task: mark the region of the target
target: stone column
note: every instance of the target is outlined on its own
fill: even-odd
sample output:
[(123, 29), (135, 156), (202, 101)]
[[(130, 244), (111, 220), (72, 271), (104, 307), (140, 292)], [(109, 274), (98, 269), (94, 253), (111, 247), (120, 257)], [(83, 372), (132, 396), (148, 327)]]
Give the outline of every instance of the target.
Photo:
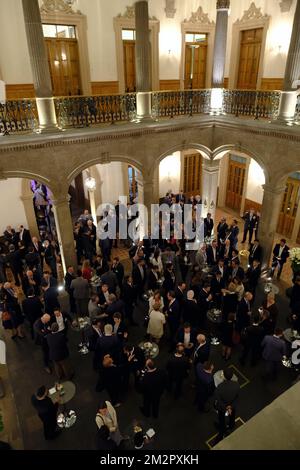
[(215, 219), (216, 208), (217, 204), (218, 183), (219, 175), (219, 168), (220, 160), (212, 161), (204, 159), (203, 164), (203, 184), (202, 195), (203, 211), (203, 215), (205, 218), (208, 212), (212, 214), (212, 218)]
[(40, 236), (33, 204), (33, 198), (32, 194), (27, 196), (21, 196), (20, 198), (24, 206), (24, 209), (26, 216), (28, 228), (30, 230), (31, 236), (35, 236), (39, 238)]
[(73, 230), (73, 225), (70, 211), (69, 202), (69, 197), (67, 196), (52, 200), (57, 233), (60, 249), (64, 273), (66, 273), (66, 269), (69, 265), (74, 267), (76, 270), (77, 266), (77, 259), (75, 249), (75, 244)]
[(297, 243), (297, 240), (300, 229), (300, 205), (298, 205), (298, 207), (295, 219), (294, 226), (291, 238), (292, 242)]
[(295, 91), (300, 84), (300, 0), (295, 0), (297, 1), (292, 33), (286, 65), (283, 89), (284, 89), (281, 98), (278, 121), (290, 122), (294, 121), (296, 105), (297, 103), (297, 96), (299, 92)]
[(262, 267), (265, 268), (269, 267), (273, 248), (275, 234), (277, 229), (278, 221), (282, 199), (285, 190), (285, 186), (279, 187), (274, 187), (274, 185), (268, 184), (264, 184), (264, 194), (262, 206), (261, 217), (258, 233), (258, 237), (263, 250), (263, 254)]
[(41, 18), (38, 0), (22, 0), (25, 25), (28, 46), (36, 96), (37, 107), (41, 132), (50, 132), (58, 129), (53, 96), (51, 79), (46, 48), (43, 35)]
[(144, 0), (135, 2), (136, 39), (135, 51), (136, 57), (136, 78), (137, 100), (137, 122), (151, 119), (152, 102), (151, 87), (151, 49), (149, 35), (149, 24), (148, 1)]
[(221, 114), (223, 107), (223, 95), (224, 79), (226, 54), (228, 23), (228, 14), (230, 6), (230, 0), (217, 0), (217, 16), (215, 37), (213, 65), (211, 98), (210, 107), (210, 113), (216, 115)]
[(226, 59), (227, 34), (228, 28), (228, 17), (230, 5), (230, 0), (217, 0), (217, 11), (216, 30), (215, 35), (214, 54), (213, 63), (212, 84), (212, 88), (223, 88), (224, 84), (225, 63)]

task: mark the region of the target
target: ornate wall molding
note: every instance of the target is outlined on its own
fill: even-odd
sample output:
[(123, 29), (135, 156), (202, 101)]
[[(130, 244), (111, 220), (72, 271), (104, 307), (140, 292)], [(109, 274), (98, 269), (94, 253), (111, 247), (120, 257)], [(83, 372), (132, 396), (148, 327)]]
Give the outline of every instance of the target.
[(44, 13), (57, 13), (55, 12), (70, 14), (76, 14), (74, 13), (80, 14), (80, 10), (74, 11), (73, 8), (73, 2), (72, 2), (65, 0), (43, 0), (43, 3), (40, 8), (40, 11)]
[(280, 7), (280, 9), (282, 13), (289, 12), (292, 6), (293, 2), (293, 0), (282, 0), (279, 5)]
[[(116, 16), (119, 18), (124, 18), (131, 19), (135, 19), (135, 7), (134, 5), (132, 6), (126, 6), (126, 10), (123, 15), (121, 13)], [(149, 15), (149, 20), (156, 21), (158, 21), (156, 17), (154, 16), (150, 17)]]
[(265, 19), (268, 20), (270, 17), (266, 14), (264, 15), (261, 10), (261, 7), (256, 7), (255, 3), (253, 2), (252, 2), (248, 10), (245, 10), (242, 18), (238, 20), (233, 24), (237, 24), (246, 23), (249, 21)]
[(166, 9), (165, 7), (166, 17), (169, 18), (174, 18), (177, 10), (176, 11), (175, 4), (175, 0), (166, 0)]
[(220, 9), (229, 10), (230, 8), (230, 0), (217, 0), (217, 10), (222, 10)]
[(184, 23), (194, 23), (192, 24), (198, 23), (210, 25), (216, 24), (211, 19), (210, 21), (208, 13), (204, 13), (203, 8), (200, 6), (197, 11), (192, 13), (190, 19), (186, 19), (185, 18)]

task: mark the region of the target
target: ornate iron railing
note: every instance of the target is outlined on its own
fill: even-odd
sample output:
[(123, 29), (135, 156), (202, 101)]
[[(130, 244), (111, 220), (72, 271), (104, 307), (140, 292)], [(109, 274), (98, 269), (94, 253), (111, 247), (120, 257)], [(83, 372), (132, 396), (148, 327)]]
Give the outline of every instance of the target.
[(300, 93), (297, 98), (297, 101), (295, 115), (295, 122), (298, 124), (300, 124)]
[(232, 114), (236, 116), (251, 116), (257, 119), (262, 118), (271, 119), (275, 119), (278, 115), (280, 100), (280, 91), (268, 91), (234, 90), (229, 90), (225, 89), (223, 96), (223, 110), (225, 114)]
[(38, 130), (39, 125), (38, 121), (38, 117), (35, 99), (25, 99), (23, 100), (18, 100), (8, 101), (1, 103), (0, 101), (0, 134), (8, 135), (11, 133), (31, 131), (32, 132)]
[(152, 94), (152, 114), (154, 118), (166, 117), (171, 118), (182, 115), (187, 115), (192, 116), (195, 114), (204, 114), (209, 113), (211, 92), (210, 88), (201, 90), (170, 91), (154, 92)]
[(55, 98), (55, 105), (58, 124), (60, 128), (73, 127), (85, 127), (98, 124), (107, 123), (112, 123), (133, 120), (136, 114), (136, 94), (125, 94), (127, 95), (93, 96), (65, 97)]

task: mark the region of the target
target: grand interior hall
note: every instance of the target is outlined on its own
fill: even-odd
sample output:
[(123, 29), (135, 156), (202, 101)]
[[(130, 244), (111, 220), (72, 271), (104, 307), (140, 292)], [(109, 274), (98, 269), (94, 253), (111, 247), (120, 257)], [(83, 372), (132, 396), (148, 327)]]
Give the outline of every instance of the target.
[(44, 451), (49, 457), (57, 451), (86, 451), (87, 463), (92, 452), (122, 456), (133, 450), (153, 454), (164, 451), (193, 452), (209, 457), (221, 451), (300, 450), (300, 420), (299, 415), (300, 371), (300, 0), (1, 0), (0, 38), (0, 451)]

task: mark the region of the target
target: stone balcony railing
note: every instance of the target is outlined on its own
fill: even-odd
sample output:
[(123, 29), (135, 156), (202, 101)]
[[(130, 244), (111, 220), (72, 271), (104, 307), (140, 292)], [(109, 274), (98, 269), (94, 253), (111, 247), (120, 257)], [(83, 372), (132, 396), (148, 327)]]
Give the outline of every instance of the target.
[[(281, 91), (254, 91), (250, 90), (205, 89), (201, 90), (169, 91), (152, 92), (152, 116), (155, 121), (165, 118), (171, 119), (182, 116), (206, 115), (232, 115), (238, 117), (258, 119), (276, 120), (278, 116), (281, 96)], [(55, 111), (58, 125), (60, 129), (77, 128), (134, 121), (136, 116), (136, 94), (119, 95), (79, 96), (58, 97), (54, 98)], [(17, 133), (38, 132), (39, 128), (38, 112), (35, 99), (24, 99), (0, 103), (0, 133), (7, 135)], [(299, 96), (295, 112), (294, 124), (297, 124), (300, 119), (300, 98)]]

